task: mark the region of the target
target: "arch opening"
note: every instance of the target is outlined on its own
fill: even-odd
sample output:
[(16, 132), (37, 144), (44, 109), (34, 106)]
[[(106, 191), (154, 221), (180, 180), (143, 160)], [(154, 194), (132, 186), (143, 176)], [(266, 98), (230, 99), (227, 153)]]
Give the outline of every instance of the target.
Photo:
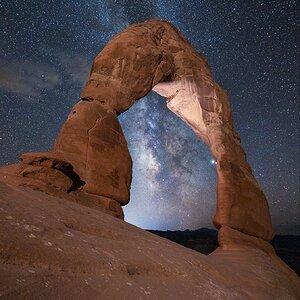
[(165, 98), (151, 91), (149, 94), (135, 103), (130, 109), (119, 116), (119, 120), (123, 130), (133, 162), (133, 171), (131, 189), (131, 199), (129, 204), (123, 207), (126, 221), (145, 229), (170, 230), (182, 230), (189, 229), (193, 230), (202, 227), (212, 228), (211, 219), (215, 211), (216, 185), (215, 166), (211, 161), (212, 157), (206, 145), (196, 137), (193, 131), (180, 118), (167, 109)]

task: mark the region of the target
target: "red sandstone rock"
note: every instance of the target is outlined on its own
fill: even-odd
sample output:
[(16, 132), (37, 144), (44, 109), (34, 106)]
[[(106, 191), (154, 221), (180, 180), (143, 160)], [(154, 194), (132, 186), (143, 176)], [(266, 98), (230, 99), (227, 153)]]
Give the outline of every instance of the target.
[(71, 163), (75, 170), (86, 183), (83, 189), (88, 192), (112, 198), (123, 204), (128, 203), (131, 178), (131, 162), (126, 143), (116, 116), (129, 108), (137, 100), (144, 96), (152, 89), (167, 98), (167, 106), (192, 128), (200, 139), (208, 145), (217, 162), (218, 185), (217, 190), (217, 210), (213, 221), (216, 227), (227, 226), (243, 232), (269, 241), (274, 235), (266, 199), (252, 173), (238, 136), (233, 127), (230, 105), (226, 93), (213, 79), (207, 63), (203, 56), (195, 51), (187, 40), (170, 23), (163, 21), (150, 21), (131, 26), (115, 36), (97, 56), (94, 61), (90, 77), (82, 93), (80, 102), (74, 106), (54, 145), (53, 152)]
[[(24, 187), (8, 186), (0, 181), (0, 299), (44, 299), (113, 300), (130, 299), (172, 299), (176, 300), (215, 299), (250, 299), (254, 300), (299, 299), (299, 277), (276, 257), (256, 247), (235, 244), (233, 248), (219, 248), (207, 257), (199, 253), (154, 235), (101, 212), (101, 211)], [(280, 262), (286, 269), (279, 267)]]
[(72, 165), (58, 158), (51, 153), (47, 152), (41, 153), (26, 153), (21, 156), (20, 163), (0, 168), (0, 180), (15, 186), (22, 186), (32, 188), (30, 189), (41, 191), (51, 195), (75, 202), (105, 212), (118, 218), (124, 219), (124, 215), (121, 207), (119, 203), (113, 199), (95, 195), (82, 191), (82, 186), (84, 183), (74, 171)]
[(122, 131), (121, 127), (115, 114), (106, 110), (102, 105), (96, 102), (80, 101), (73, 108), (57, 139), (53, 150), (55, 155), (71, 163), (74, 167), (75, 171), (85, 183), (83, 190), (89, 193), (111, 198), (123, 205), (128, 203), (131, 180), (132, 164), (126, 141)]

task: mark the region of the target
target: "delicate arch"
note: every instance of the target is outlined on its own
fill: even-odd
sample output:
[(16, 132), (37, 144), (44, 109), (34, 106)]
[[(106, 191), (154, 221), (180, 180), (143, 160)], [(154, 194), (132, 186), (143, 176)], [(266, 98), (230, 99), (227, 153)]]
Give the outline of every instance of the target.
[(233, 127), (231, 109), (226, 93), (213, 79), (205, 58), (194, 50), (190, 44), (174, 26), (165, 21), (152, 20), (131, 26), (112, 38), (94, 60), (90, 76), (82, 93), (80, 101), (74, 106), (57, 139), (52, 151), (55, 155), (65, 159), (73, 165), (76, 172), (85, 183), (83, 190), (89, 193), (109, 197), (124, 205), (129, 202), (132, 163), (125, 138), (117, 118), (118, 115), (130, 108), (135, 101), (143, 97), (152, 90), (167, 98), (167, 106), (193, 129), (197, 136), (207, 144), (217, 162), (217, 209), (213, 222), (218, 229), (227, 226), (245, 233), (268, 240), (274, 236), (267, 201), (252, 173), (238, 136)]

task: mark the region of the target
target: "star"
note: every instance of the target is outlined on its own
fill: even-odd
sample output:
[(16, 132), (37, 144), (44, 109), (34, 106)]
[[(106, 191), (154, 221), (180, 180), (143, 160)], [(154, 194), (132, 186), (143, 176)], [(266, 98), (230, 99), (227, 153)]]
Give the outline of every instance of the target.
[(218, 163), (214, 160), (216, 159), (211, 159), (210, 162), (212, 165), (216, 165)]

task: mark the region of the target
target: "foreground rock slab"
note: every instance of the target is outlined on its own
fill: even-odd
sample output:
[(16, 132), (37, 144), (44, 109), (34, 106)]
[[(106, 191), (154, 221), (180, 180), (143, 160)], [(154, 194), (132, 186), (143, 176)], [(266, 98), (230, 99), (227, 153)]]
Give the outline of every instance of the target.
[[(299, 277), (275, 256), (270, 249), (255, 245), (251, 242), (238, 243), (240, 232), (230, 234), (238, 237), (235, 245), (218, 248), (212, 255), (206, 256), (154, 235), (98, 210), (62, 198), (56, 197), (24, 187), (11, 186), (0, 181), (0, 299), (174, 299), (299, 299)], [(223, 237), (223, 243), (226, 238), (226, 228)], [(267, 243), (260, 239), (260, 243)]]

